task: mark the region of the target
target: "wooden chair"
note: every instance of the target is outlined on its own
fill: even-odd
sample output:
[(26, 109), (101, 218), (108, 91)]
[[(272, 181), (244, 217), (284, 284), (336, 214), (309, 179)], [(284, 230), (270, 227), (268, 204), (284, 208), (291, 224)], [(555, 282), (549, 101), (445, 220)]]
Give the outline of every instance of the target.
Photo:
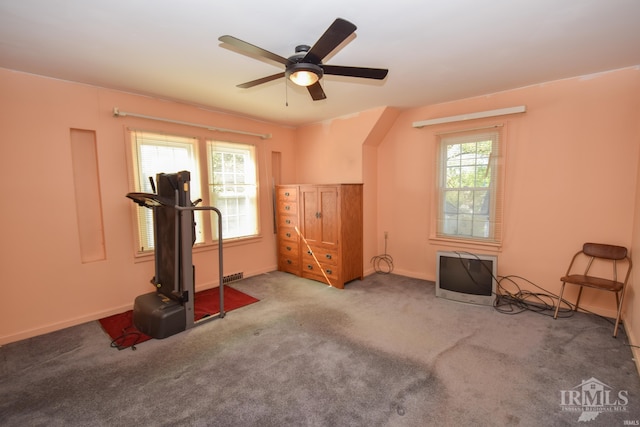
[[(577, 252), (573, 257), (565, 275), (561, 279), (562, 285), (553, 319), (557, 318), (566, 283), (574, 284), (580, 287), (575, 306), (574, 311), (578, 310), (579, 302), (583, 288), (586, 287), (615, 293), (617, 308), (617, 313), (613, 336), (616, 337), (620, 321), (625, 288), (629, 279), (632, 266), (632, 262), (625, 247), (595, 243), (585, 243), (581, 251)], [(602, 274), (602, 264), (612, 264), (611, 274)], [(575, 272), (581, 262), (587, 264), (583, 274), (579, 274)], [(619, 281), (618, 277), (624, 277), (623, 281)], [(588, 274), (597, 269), (597, 273)]]

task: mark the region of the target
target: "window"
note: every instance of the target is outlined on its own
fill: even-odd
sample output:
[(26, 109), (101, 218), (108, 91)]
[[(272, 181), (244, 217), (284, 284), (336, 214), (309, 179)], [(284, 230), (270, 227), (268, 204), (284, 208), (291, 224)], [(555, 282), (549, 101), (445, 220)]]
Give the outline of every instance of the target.
[(438, 209), (436, 223), (436, 236), (440, 238), (463, 239), (492, 243), (501, 242), (502, 220), (502, 183), (500, 134), (496, 129), (463, 133), (451, 133), (440, 135), (437, 185)]
[[(209, 197), (213, 206), (217, 207), (222, 213), (222, 233), (224, 239), (254, 236), (258, 234), (257, 175), (256, 171), (255, 146), (249, 145), (212, 141), (208, 141), (207, 146), (209, 173)], [(217, 225), (212, 224), (212, 228), (217, 234)]]
[[(224, 239), (234, 239), (257, 236), (259, 228), (258, 213), (256, 149), (253, 145), (201, 140), (198, 138), (131, 130), (131, 137), (134, 168), (132, 191), (153, 193), (149, 177), (154, 179), (158, 173), (173, 173), (183, 170), (191, 172), (191, 182), (190, 191), (192, 200), (203, 199), (202, 205), (214, 206), (221, 211), (223, 223), (222, 235)], [(138, 227), (138, 253), (151, 252), (154, 246), (153, 210), (137, 206), (136, 219)], [(196, 231), (196, 244), (211, 243), (218, 239), (218, 216), (214, 213), (195, 211)], [(204, 157), (206, 143), (206, 166), (209, 174), (201, 175), (199, 165), (199, 152)], [(208, 215), (211, 221), (210, 225), (203, 222)]]
[[(157, 173), (171, 173), (186, 170), (191, 172), (192, 184), (190, 188), (192, 200), (200, 198), (200, 186), (198, 182), (197, 165), (197, 139), (165, 134), (137, 131), (132, 131), (131, 136), (134, 149), (135, 166), (133, 191), (140, 192), (153, 193), (150, 178), (155, 181)], [(151, 209), (137, 206), (137, 216), (139, 252), (153, 251), (154, 245), (153, 214)], [(196, 244), (204, 241), (203, 231), (201, 226), (200, 213), (196, 211)]]

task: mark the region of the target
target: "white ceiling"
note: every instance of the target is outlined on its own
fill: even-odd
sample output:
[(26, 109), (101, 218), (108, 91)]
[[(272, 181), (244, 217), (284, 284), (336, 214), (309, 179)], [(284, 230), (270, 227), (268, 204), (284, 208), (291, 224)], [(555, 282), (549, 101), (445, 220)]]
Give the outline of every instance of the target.
[[(168, 99), (294, 126), (329, 119), (380, 106), (404, 108), (440, 103), (565, 78), (640, 65), (640, 0), (398, 0), (391, 2), (364, 0), (325, 0), (304, 5), (298, 0), (0, 0), (0, 67)], [(222, 35), (231, 35), (284, 57), (292, 55), (297, 44), (312, 45), (338, 16), (358, 26), (354, 36), (323, 60), (325, 64), (385, 68), (391, 70), (384, 81), (328, 76), (321, 79), (327, 100), (312, 101), (306, 89), (288, 84), (282, 79), (244, 90), (235, 85), (283, 71), (283, 65), (242, 55), (217, 40)]]

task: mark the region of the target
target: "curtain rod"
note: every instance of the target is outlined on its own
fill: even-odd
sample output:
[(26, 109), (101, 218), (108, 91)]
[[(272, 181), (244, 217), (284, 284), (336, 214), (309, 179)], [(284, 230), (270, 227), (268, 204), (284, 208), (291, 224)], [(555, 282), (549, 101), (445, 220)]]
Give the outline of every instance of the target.
[(493, 117), (526, 112), (526, 105), (499, 109), (486, 111), (439, 118), (413, 122), (412, 126), (415, 128), (421, 128), (425, 126), (454, 122), (464, 121), (474, 119)]
[(164, 122), (200, 128), (206, 129), (211, 131), (215, 131), (239, 134), (258, 137), (264, 140), (272, 138), (272, 134), (263, 134), (231, 129), (187, 122), (151, 116), (128, 112), (120, 111), (118, 107), (113, 107), (113, 117), (124, 117), (128, 116)]
[(483, 126), (479, 127), (462, 129), (458, 130), (454, 130), (439, 132), (435, 133), (435, 135), (444, 135), (456, 133), (459, 133), (475, 131), (488, 129), (492, 129), (505, 126), (502, 124), (496, 124), (494, 125)]

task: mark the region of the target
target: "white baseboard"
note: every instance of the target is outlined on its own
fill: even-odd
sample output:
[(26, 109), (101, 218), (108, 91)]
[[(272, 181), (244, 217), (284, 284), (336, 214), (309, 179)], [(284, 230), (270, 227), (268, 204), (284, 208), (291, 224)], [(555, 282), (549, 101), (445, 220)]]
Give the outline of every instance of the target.
[(39, 327), (19, 332), (20, 333), (0, 337), (0, 346), (45, 334), (49, 333), (88, 322), (97, 320), (129, 310), (133, 309), (133, 299), (131, 303), (107, 310), (93, 313), (60, 322), (54, 323)]

